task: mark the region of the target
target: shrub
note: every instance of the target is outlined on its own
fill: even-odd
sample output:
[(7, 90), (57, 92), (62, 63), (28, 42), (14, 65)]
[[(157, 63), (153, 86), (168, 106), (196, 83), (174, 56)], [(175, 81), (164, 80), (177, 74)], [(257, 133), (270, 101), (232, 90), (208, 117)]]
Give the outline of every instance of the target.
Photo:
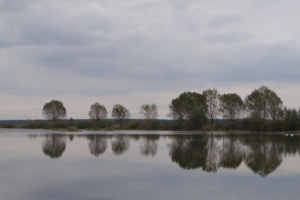
[(279, 132), (279, 131), (283, 131), (285, 126), (285, 124), (283, 120), (273, 120), (272, 122), (271, 120), (270, 127), (270, 131)]
[(63, 121), (55, 121), (57, 122), (53, 123), (53, 128), (58, 129), (56, 128), (61, 129), (67, 129), (68, 125), (67, 122)]
[(249, 118), (246, 118), (242, 119), (238, 121), (237, 122), (237, 129), (240, 130), (250, 130), (251, 123), (251, 119)]
[(70, 126), (66, 129), (70, 132), (75, 132), (79, 130), (77, 127), (73, 126)]
[(125, 129), (131, 130), (135, 130), (139, 128), (140, 124), (141, 123), (137, 120), (133, 121), (132, 121), (125, 126)]
[(237, 126), (235, 122), (230, 122), (224, 125), (225, 130), (234, 130), (238, 127)]
[(253, 112), (250, 119), (250, 131), (260, 131), (262, 130), (262, 126), (265, 120), (261, 117), (260, 113), (256, 112)]
[(218, 124), (215, 124), (214, 128), (217, 130), (224, 130), (224, 124), (220, 123), (216, 123)]
[(0, 125), (1, 128), (14, 128), (18, 127), (14, 124), (4, 123)]
[(172, 130), (172, 125), (170, 124), (160, 124), (158, 129), (161, 130)]
[(144, 121), (144, 122), (140, 124), (140, 129), (145, 130), (156, 130), (158, 129), (160, 125), (159, 121), (155, 120), (148, 120)]
[(285, 124), (285, 130), (288, 131), (295, 131), (299, 129), (300, 119), (299, 119), (297, 111), (294, 109), (286, 109), (285, 112), (285, 118), (284, 116)]
[(183, 123), (183, 121), (175, 121), (177, 122), (173, 122), (171, 125), (171, 129), (174, 130), (180, 130)]

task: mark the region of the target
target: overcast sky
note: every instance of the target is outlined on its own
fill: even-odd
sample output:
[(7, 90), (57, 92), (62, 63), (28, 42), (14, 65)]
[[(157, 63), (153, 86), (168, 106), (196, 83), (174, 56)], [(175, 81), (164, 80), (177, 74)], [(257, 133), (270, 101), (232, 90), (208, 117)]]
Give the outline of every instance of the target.
[(43, 105), (53, 99), (63, 100), (68, 112), (68, 117), (79, 118), (88, 118), (87, 114), (91, 104), (97, 102), (105, 105), (110, 115), (113, 104), (121, 103), (131, 111), (133, 118), (139, 118), (139, 107), (144, 103), (154, 103), (158, 105), (160, 118), (166, 118), (170, 101), (184, 91), (192, 91), (201, 92), (206, 89), (215, 88), (221, 93), (237, 92), (243, 98), (253, 90), (264, 84), (277, 93), (286, 106), (298, 108), (300, 104), (300, 0), (294, 0), (135, 0), (0, 0), (0, 119), (40, 119)]

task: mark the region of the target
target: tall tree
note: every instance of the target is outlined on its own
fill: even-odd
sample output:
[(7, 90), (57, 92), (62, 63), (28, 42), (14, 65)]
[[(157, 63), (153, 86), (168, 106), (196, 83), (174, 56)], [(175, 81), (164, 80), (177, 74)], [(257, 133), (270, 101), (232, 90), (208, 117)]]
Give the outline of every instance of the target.
[(106, 119), (107, 117), (108, 112), (107, 111), (104, 105), (98, 104), (100, 103), (96, 103), (91, 105), (90, 110), (88, 114), (91, 119), (96, 120)]
[(288, 131), (294, 131), (298, 130), (299, 127), (300, 129), (300, 118), (298, 116), (297, 110), (295, 109), (287, 109), (285, 106), (284, 111), (285, 128)]
[(274, 91), (270, 90), (267, 86), (263, 86), (258, 89), (255, 89), (251, 94), (247, 96), (245, 100), (245, 105), (249, 112), (250, 110), (250, 114), (254, 112), (260, 113), (261, 117), (265, 119), (269, 118), (276, 119), (282, 117), (282, 106), (283, 104), (281, 100)]
[(209, 118), (211, 122), (211, 126), (213, 126), (214, 120), (217, 116), (219, 113), (219, 104), (218, 100), (219, 94), (217, 90), (215, 89), (208, 89), (210, 90), (203, 91), (203, 95), (205, 96), (208, 110), (207, 111), (208, 118)]
[(268, 89), (268, 90), (265, 91), (265, 93), (267, 104), (267, 112), (268, 114), (273, 120), (278, 119), (283, 117), (283, 103), (280, 97), (278, 97), (276, 93), (273, 91)]
[(140, 109), (140, 113), (144, 118), (148, 120), (152, 120), (157, 119), (158, 115), (157, 106), (154, 104), (145, 104), (143, 105), (142, 105)]
[(66, 109), (61, 101), (56, 100), (52, 100), (51, 102), (45, 104), (42, 110), (42, 114), (45, 119), (55, 121), (61, 119), (63, 119), (67, 117), (67, 113)]
[(240, 117), (241, 114), (243, 110), (244, 106), (243, 107), (243, 102), (240, 96), (234, 93), (235, 94), (224, 94), (219, 96), (220, 107), (219, 109), (222, 114), (224, 119), (229, 119), (232, 121), (239, 117)]
[(190, 120), (194, 110), (196, 109), (201, 109), (205, 114), (207, 111), (206, 99), (205, 99), (204, 95), (198, 93), (192, 92), (185, 92), (181, 94), (180, 94), (178, 98), (172, 100), (171, 104), (169, 105), (170, 113), (166, 116), (170, 117), (175, 120)]
[(122, 123), (124, 119), (126, 119), (130, 118), (131, 115), (129, 110), (123, 106), (119, 104), (118, 104), (114, 105), (114, 106), (112, 110), (112, 118), (119, 120), (120, 123)]

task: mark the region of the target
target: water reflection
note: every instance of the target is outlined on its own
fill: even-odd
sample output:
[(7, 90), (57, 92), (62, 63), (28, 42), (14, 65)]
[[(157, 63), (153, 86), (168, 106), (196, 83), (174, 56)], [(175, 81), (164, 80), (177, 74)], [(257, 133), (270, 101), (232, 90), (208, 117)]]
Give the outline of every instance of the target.
[[(192, 136), (189, 138), (173, 138), (171, 144), (168, 145), (170, 149), (170, 154), (172, 161), (177, 163), (182, 169), (193, 169), (200, 168), (204, 171), (209, 172), (216, 172), (220, 167), (224, 168), (235, 169), (239, 167), (244, 160), (245, 165), (255, 173), (263, 177), (267, 176), (273, 172), (279, 167), (283, 160), (283, 156), (291, 153), (295, 155), (299, 150), (299, 137), (290, 138), (282, 136), (264, 137), (248, 137), (247, 135), (243, 136), (222, 136), (221, 139), (213, 135), (207, 136)], [(290, 144), (292, 140), (293, 145)]]
[[(106, 153), (109, 142), (110, 141), (112, 151), (114, 155), (119, 156), (130, 149), (131, 141), (139, 144), (140, 155), (147, 157), (155, 157), (158, 153), (158, 148), (165, 139), (171, 161), (183, 169), (190, 170), (201, 169), (206, 172), (211, 173), (216, 173), (220, 168), (229, 169), (237, 169), (243, 163), (252, 171), (262, 177), (266, 177), (277, 169), (282, 163), (285, 157), (299, 155), (300, 149), (300, 137), (287, 137), (283, 135), (253, 135), (249, 134), (237, 135), (222, 135), (204, 134), (202, 135), (171, 135), (167, 136), (151, 135), (145, 135), (141, 136), (133, 135), (118, 135), (114, 136), (102, 135), (69, 135), (70, 142), (75, 138), (85, 138), (89, 141), (88, 145), (91, 154), (96, 157)], [(44, 154), (52, 158), (60, 158), (63, 154), (66, 148), (67, 136), (59, 135), (47, 135), (42, 146)], [(133, 147), (133, 151), (137, 150)]]
[(160, 137), (159, 135), (146, 135), (148, 136), (144, 136), (142, 140), (142, 145), (140, 147), (140, 151), (141, 155), (146, 156), (150, 156), (154, 157), (156, 155), (158, 146), (158, 141)]
[(206, 159), (207, 151), (206, 146), (206, 142), (203, 138), (206, 136), (196, 136), (180, 137), (174, 136), (171, 140), (173, 141), (167, 146), (171, 149), (170, 150), (169, 154), (173, 162), (177, 163), (181, 168), (186, 169), (194, 169), (203, 167), (206, 163)]
[(112, 142), (111, 141), (112, 147), (112, 148), (114, 155), (120, 155), (122, 154), (130, 148), (130, 137), (128, 136), (119, 135), (121, 136), (116, 136)]
[(43, 143), (42, 147), (44, 154), (52, 158), (60, 158), (63, 154), (66, 148), (66, 137), (61, 135), (47, 135), (46, 138)]
[(282, 154), (284, 150), (284, 146), (274, 141), (265, 141), (264, 139), (260, 138), (256, 138), (256, 140), (251, 142), (247, 141), (246, 142), (248, 149), (245, 153), (245, 157), (244, 161), (247, 166), (254, 172), (258, 174), (263, 177), (264, 177), (276, 170), (278, 166), (282, 163)]
[(89, 145), (90, 153), (95, 156), (97, 157), (101, 154), (104, 154), (106, 150), (107, 146), (107, 140), (104, 136), (96, 135), (90, 135), (92, 136), (88, 136), (86, 137), (90, 140)]
[(243, 145), (236, 137), (232, 137), (232, 136), (228, 138), (221, 138), (223, 139), (222, 144), (222, 158), (220, 162), (220, 166), (224, 168), (230, 169), (234, 169), (238, 168), (241, 164), (243, 160), (244, 154), (242, 153), (243, 151)]

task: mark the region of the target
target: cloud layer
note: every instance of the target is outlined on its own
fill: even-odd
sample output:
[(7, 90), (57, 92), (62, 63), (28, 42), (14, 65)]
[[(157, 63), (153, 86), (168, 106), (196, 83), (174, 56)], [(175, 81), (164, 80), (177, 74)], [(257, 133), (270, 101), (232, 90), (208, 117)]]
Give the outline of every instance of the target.
[(44, 103), (53, 99), (59, 99), (65, 102), (70, 117), (87, 118), (88, 107), (96, 101), (102, 103), (110, 110), (114, 103), (122, 103), (131, 110), (133, 117), (138, 118), (138, 109), (142, 103), (157, 103), (160, 110), (160, 118), (165, 118), (171, 99), (188, 90), (201, 92), (205, 89), (216, 87), (221, 92), (236, 92), (244, 97), (254, 89), (265, 84), (278, 93), (288, 107), (298, 107), (300, 98), (299, 90), (300, 80), (300, 44), (298, 23), (300, 2), (296, 0), (279, 1), (263, 0), (230, 0), (225, 2), (220, 0), (207, 1), (185, 0), (129, 0), (125, 1), (91, 0), (48, 1), (44, 0), (0, 0), (0, 119), (14, 119), (41, 118), (41, 109)]

